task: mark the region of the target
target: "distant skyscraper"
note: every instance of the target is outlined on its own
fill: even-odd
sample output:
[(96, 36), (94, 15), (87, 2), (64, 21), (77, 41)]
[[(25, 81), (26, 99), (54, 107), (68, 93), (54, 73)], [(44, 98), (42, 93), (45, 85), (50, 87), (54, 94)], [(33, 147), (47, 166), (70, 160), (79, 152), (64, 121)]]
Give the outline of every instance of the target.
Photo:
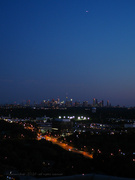
[(75, 103), (75, 107), (79, 107), (80, 106), (80, 102), (76, 101)]
[(96, 104), (96, 101), (94, 97), (93, 99), (93, 106), (97, 105)]
[(88, 105), (88, 101), (84, 101), (83, 103), (83, 107), (87, 107)]
[(66, 96), (66, 103), (68, 100), (68, 96)]
[(60, 104), (60, 98), (58, 96), (57, 100), (57, 104)]
[(30, 100), (27, 100), (26, 102), (26, 106), (30, 106)]
[(70, 104), (72, 107), (73, 100), (74, 99), (70, 99)]
[(109, 100), (107, 100), (107, 107), (109, 107)]
[(104, 101), (102, 99), (102, 108), (104, 105)]

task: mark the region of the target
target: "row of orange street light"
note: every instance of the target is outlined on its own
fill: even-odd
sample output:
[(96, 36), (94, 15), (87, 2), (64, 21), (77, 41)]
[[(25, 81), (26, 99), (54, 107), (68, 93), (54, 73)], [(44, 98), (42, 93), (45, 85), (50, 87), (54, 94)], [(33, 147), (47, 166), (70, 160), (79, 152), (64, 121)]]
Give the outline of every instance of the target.
[(71, 151), (76, 153), (81, 154), (86, 157), (92, 159), (93, 159), (93, 154), (89, 154), (88, 152), (78, 150), (78, 149), (71, 146), (66, 143), (64, 143), (60, 141), (57, 141), (59, 140), (55, 137), (51, 137), (47, 136), (48, 135), (43, 136), (40, 134), (38, 134), (37, 139), (37, 140), (46, 139), (47, 141), (51, 141), (53, 144), (57, 144), (58, 145), (64, 149), (68, 151)]

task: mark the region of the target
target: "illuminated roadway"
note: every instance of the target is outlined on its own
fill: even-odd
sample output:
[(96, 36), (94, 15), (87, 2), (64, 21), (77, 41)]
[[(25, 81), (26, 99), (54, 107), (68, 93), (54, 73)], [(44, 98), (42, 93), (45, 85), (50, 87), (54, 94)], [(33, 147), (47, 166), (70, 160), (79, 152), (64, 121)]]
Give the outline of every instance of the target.
[(71, 151), (76, 153), (81, 154), (86, 157), (92, 159), (93, 159), (93, 154), (89, 154), (88, 152), (78, 150), (78, 149), (71, 146), (66, 143), (64, 143), (60, 141), (57, 141), (59, 140), (55, 137), (51, 137), (46, 135), (44, 136), (43, 136), (39, 134), (38, 133), (37, 140), (46, 139), (47, 141), (51, 141), (53, 144), (57, 144), (58, 145), (64, 149), (68, 151)]

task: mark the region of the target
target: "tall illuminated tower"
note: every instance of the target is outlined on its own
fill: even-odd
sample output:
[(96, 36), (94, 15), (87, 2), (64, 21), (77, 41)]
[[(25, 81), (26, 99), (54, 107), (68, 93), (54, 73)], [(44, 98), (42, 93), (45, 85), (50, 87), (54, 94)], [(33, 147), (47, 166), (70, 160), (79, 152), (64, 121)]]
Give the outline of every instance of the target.
[(93, 106), (97, 105), (96, 104), (96, 100), (97, 99), (93, 98)]

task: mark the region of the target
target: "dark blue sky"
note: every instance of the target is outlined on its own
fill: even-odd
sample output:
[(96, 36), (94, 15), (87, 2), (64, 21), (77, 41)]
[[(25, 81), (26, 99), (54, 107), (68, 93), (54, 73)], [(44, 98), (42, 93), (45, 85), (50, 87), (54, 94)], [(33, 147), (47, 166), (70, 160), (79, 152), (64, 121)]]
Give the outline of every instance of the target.
[(64, 100), (67, 92), (69, 98), (73, 98), (73, 100), (87, 100), (91, 103), (93, 98), (106, 101), (109, 99), (112, 105), (118, 105), (135, 106), (135, 22), (135, 0), (38, 0), (0, 0), (0, 103), (21, 102), (30, 99), (32, 103), (34, 100), (39, 102), (44, 99), (49, 99), (59, 97)]

